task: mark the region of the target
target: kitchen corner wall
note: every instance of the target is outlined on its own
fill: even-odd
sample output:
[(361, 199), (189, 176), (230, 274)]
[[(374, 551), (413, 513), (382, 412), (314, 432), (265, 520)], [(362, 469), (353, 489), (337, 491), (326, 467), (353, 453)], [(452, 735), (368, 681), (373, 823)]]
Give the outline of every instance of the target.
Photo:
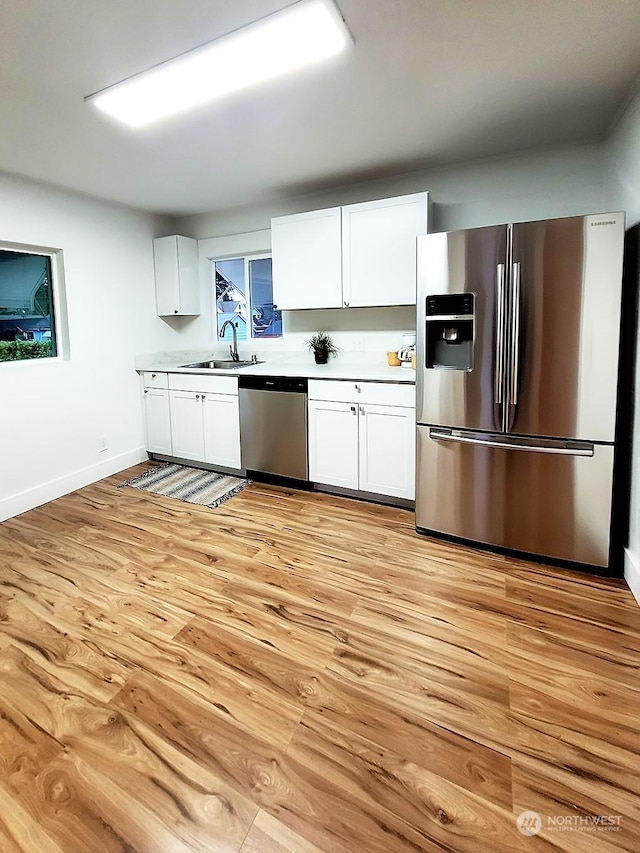
[[(155, 316), (152, 238), (173, 231), (173, 224), (164, 219), (58, 190), (0, 173), (0, 240), (63, 249), (71, 355), (68, 361), (48, 360), (0, 364), (0, 521), (145, 459), (137, 374), (134, 370), (134, 356), (141, 351), (177, 347), (182, 334)], [(105, 436), (108, 450), (99, 452), (98, 437)]]
[[(607, 148), (611, 172), (611, 195), (616, 201), (616, 206), (626, 211), (627, 227), (640, 222), (640, 94), (637, 94), (622, 115), (609, 139)], [(638, 602), (640, 603), (640, 329), (638, 329), (636, 351), (635, 402), (635, 412), (633, 432), (632, 485), (629, 542), (625, 562), (625, 577)]]

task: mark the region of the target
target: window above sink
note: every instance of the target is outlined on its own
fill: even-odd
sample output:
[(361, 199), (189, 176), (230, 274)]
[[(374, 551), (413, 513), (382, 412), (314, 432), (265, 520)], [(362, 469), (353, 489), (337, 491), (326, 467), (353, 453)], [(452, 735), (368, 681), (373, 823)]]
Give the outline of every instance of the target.
[(236, 327), (238, 341), (282, 338), (282, 314), (273, 303), (272, 266), (270, 255), (254, 255), (250, 256), (213, 260), (213, 272), (216, 295), (216, 338), (220, 341), (226, 340), (220, 336), (220, 329), (227, 320), (231, 320)]

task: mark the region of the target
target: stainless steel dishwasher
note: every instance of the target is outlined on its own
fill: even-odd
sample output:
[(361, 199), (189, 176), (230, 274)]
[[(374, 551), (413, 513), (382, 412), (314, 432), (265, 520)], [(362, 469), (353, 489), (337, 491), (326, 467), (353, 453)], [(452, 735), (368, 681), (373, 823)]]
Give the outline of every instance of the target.
[(261, 472), (294, 479), (308, 480), (307, 439), (307, 378), (267, 376), (239, 376), (240, 429), (241, 441), (241, 466), (248, 471)]

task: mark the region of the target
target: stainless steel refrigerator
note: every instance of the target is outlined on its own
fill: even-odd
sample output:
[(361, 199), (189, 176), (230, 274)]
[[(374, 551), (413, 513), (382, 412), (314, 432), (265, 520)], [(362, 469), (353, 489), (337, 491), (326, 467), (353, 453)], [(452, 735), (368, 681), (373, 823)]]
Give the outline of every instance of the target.
[(416, 526), (420, 530), (547, 558), (605, 568), (609, 561), (613, 485), (624, 235), (624, 214), (609, 213), (427, 235), (418, 238), (417, 399), (417, 459)]

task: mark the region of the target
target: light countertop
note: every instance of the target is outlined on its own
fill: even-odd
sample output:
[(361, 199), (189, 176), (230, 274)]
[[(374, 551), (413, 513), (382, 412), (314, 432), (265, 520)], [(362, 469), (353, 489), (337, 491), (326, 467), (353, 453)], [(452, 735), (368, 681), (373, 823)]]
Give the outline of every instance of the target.
[(325, 365), (316, 365), (312, 358), (294, 354), (290, 356), (279, 353), (273, 356), (263, 354), (258, 357), (264, 358), (263, 363), (232, 369), (186, 368), (182, 366), (187, 363), (225, 357), (226, 355), (206, 353), (182, 352), (178, 353), (156, 353), (138, 356), (135, 363), (135, 369), (140, 372), (147, 371), (217, 375), (241, 375), (306, 377), (310, 379), (320, 379), (387, 382), (415, 384), (416, 372), (409, 367), (390, 367), (383, 361), (378, 358), (367, 358), (360, 355), (352, 360), (347, 357), (334, 359)]

